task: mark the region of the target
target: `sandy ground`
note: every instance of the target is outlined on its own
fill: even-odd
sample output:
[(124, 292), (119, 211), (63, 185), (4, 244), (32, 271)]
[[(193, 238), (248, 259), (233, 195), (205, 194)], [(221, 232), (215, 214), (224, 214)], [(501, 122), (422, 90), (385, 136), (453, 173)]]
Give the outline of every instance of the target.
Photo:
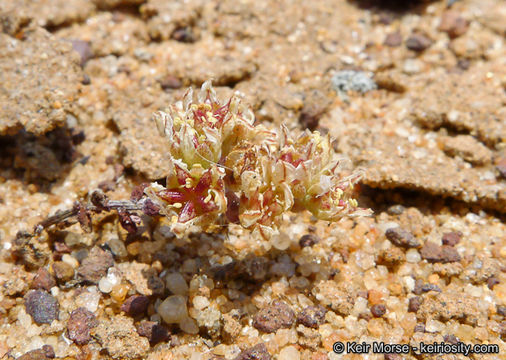
[[(505, 5), (501, 0), (424, 1), (176, 0), (76, 0), (30, 1), (2, 0), (0, 10), (0, 359), (291, 359), (465, 359), (464, 354), (419, 353), (420, 343), (483, 345), (488, 354), (470, 354), (470, 359), (503, 359), (506, 355), (506, 96)], [(366, 171), (360, 186), (359, 205), (373, 209), (374, 215), (331, 223), (317, 220), (305, 212), (286, 214), (281, 227), (282, 237), (262, 242), (235, 224), (215, 234), (198, 234), (176, 240), (162, 218), (142, 217), (143, 225), (134, 235), (122, 229), (114, 212), (94, 215), (89, 233), (73, 222), (31, 237), (22, 234), (58, 210), (70, 209), (76, 201), (87, 202), (92, 191), (100, 187), (111, 199), (128, 199), (133, 188), (142, 182), (160, 180), (167, 174), (167, 145), (152, 122), (151, 113), (181, 99), (188, 86), (198, 87), (210, 78), (222, 100), (239, 90), (259, 122), (272, 127), (284, 124), (294, 133), (307, 128), (332, 135), (334, 150), (349, 159), (348, 168), (362, 167)], [(334, 343), (406, 344), (409, 353), (375, 354), (372, 348), (363, 355), (333, 352)]]

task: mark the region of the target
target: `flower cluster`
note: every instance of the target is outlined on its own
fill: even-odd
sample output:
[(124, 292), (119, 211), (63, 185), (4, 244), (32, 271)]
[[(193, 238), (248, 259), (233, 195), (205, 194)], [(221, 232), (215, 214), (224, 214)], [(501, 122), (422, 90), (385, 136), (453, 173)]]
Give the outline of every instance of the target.
[(191, 88), (185, 95), (183, 101), (171, 106), (165, 111), (155, 113), (154, 118), (161, 136), (165, 136), (169, 144), (170, 152), (167, 157), (169, 172), (165, 186), (153, 183), (143, 191), (160, 208), (160, 212), (170, 219), (174, 233), (180, 236), (191, 231), (212, 231), (221, 219), (240, 224), (267, 239), (276, 233), (281, 215), (288, 210), (297, 211), (306, 209), (319, 219), (334, 221), (345, 215), (359, 214), (363, 213), (352, 196), (353, 186), (360, 178), (360, 172), (344, 178), (339, 173), (339, 162), (330, 145), (330, 138), (307, 130), (295, 139), (291, 138), (286, 127), (273, 132), (261, 125), (255, 125), (253, 112), (243, 105), (237, 94), (225, 103), (219, 102), (209, 80), (203, 84), (196, 103)]

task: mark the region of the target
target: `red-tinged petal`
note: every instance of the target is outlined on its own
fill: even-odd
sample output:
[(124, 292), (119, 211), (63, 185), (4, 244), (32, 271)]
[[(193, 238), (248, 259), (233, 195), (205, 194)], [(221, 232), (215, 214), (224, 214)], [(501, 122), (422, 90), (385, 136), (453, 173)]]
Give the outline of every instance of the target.
[(198, 204), (200, 207), (202, 214), (204, 213), (211, 212), (217, 209), (218, 208), (216, 204), (210, 200), (206, 202), (205, 203), (204, 198), (199, 196), (197, 199)]
[(196, 194), (200, 194), (210, 187), (212, 180), (212, 176), (210, 170), (208, 170), (203, 174), (194, 190)]
[(174, 189), (165, 189), (158, 192), (157, 195), (164, 200), (170, 203), (180, 202), (184, 202), (186, 197), (184, 193), (182, 191)]
[(238, 196), (232, 191), (228, 190), (226, 193), (227, 203), (226, 217), (230, 223), (239, 223), (239, 206), (240, 200)]
[(346, 205), (346, 202), (344, 200), (340, 199), (338, 203), (338, 206), (343, 207), (347, 206)]
[(183, 223), (184, 223), (196, 217), (196, 213), (194, 203), (190, 201), (187, 201), (179, 214), (178, 218), (178, 222)]

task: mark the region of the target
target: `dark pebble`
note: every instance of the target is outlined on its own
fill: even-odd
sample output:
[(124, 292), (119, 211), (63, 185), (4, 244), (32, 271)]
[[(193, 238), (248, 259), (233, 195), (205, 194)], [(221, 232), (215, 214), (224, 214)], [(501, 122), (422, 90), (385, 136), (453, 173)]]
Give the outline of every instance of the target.
[(499, 279), (495, 277), (490, 277), (487, 281), (487, 285), (489, 289), (493, 290), (493, 287), (498, 284), (500, 283)]
[(382, 317), (386, 312), (386, 306), (383, 304), (376, 304), (371, 307), (371, 312), (374, 317)]
[(389, 240), (395, 245), (400, 247), (411, 248), (415, 248), (420, 246), (419, 241), (414, 237), (412, 233), (399, 227), (394, 227), (396, 228), (391, 228), (386, 230), (385, 234), (388, 240)]
[(402, 205), (398, 204), (390, 206), (387, 210), (387, 213), (390, 215), (400, 215), (405, 211), (405, 207)]
[(58, 318), (59, 310), (59, 305), (56, 299), (52, 295), (45, 291), (41, 290), (30, 290), (25, 297), (25, 304), (26, 312), (31, 315), (34, 321), (38, 324), (51, 324), (52, 321)]
[(467, 31), (468, 27), (468, 22), (463, 18), (457, 12), (449, 10), (451, 11), (446, 11), (442, 14), (441, 21), (439, 26), (439, 30), (447, 33), (452, 39), (462, 35)]
[(138, 334), (144, 337), (148, 338), (149, 342), (153, 346), (161, 342), (165, 342), (171, 337), (166, 327), (161, 325), (156, 322), (150, 321), (143, 321), (138, 325), (137, 330)]
[(454, 246), (459, 243), (461, 239), (461, 235), (459, 233), (455, 232), (451, 232), (443, 234), (442, 239), (442, 241), (443, 245)]
[(317, 235), (313, 234), (306, 234), (302, 236), (299, 241), (299, 244), (301, 248), (307, 247), (311, 247), (316, 244), (320, 242), (320, 238)]
[[(47, 357), (46, 352), (42, 349), (35, 349), (37, 350), (32, 350), (28, 352), (17, 358), (17, 360), (46, 360), (51, 358)], [(11, 359), (9, 356), (7, 359)]]
[(71, 314), (67, 324), (67, 335), (69, 339), (73, 340), (76, 344), (81, 345), (87, 344), (91, 339), (90, 330), (99, 324), (98, 323), (94, 314), (88, 310), (82, 307), (80, 307), (73, 311)]
[(146, 311), (149, 304), (149, 297), (142, 295), (133, 295), (126, 299), (126, 301), (121, 305), (121, 310), (128, 314), (132, 316), (137, 316), (142, 314)]
[(420, 307), (423, 302), (423, 297), (419, 296), (416, 296), (409, 299), (408, 308), (408, 312), (411, 312), (416, 313), (419, 309)]
[(44, 268), (39, 268), (39, 269), (36, 274), (31, 285), (32, 290), (33, 289), (43, 289), (49, 292), (52, 287), (56, 286), (56, 281), (53, 276), (49, 273), (49, 271)]
[(253, 326), (257, 329), (264, 332), (271, 333), (276, 331), (281, 328), (290, 328), (295, 321), (295, 314), (293, 310), (285, 303), (281, 301), (275, 301), (265, 308), (260, 310), (254, 317), (253, 322)]
[(153, 295), (161, 295), (164, 293), (165, 287), (165, 283), (158, 276), (152, 275), (147, 279), (147, 284), (150, 290), (152, 290)]
[(50, 345), (44, 345), (42, 348), (47, 358), (51, 359), (55, 358), (55, 353), (53, 347)]
[(260, 343), (252, 347), (241, 352), (234, 360), (268, 360), (272, 359), (264, 343)]
[(506, 306), (498, 305), (497, 308), (497, 313), (502, 316), (506, 316)]
[(182, 84), (181, 80), (174, 76), (168, 75), (170, 76), (167, 76), (161, 80), (160, 81), (160, 85), (163, 90), (173, 89), (177, 89), (181, 88), (183, 84)]
[(397, 32), (390, 33), (387, 35), (384, 41), (384, 45), (391, 47), (397, 47), (401, 45), (402, 43), (402, 36), (400, 32), (399, 31), (395, 31)]
[(457, 251), (454, 247), (447, 245), (440, 246), (435, 243), (430, 241), (426, 241), (420, 252), (422, 258), (429, 262), (438, 263), (436, 262), (442, 263), (457, 262), (461, 260), (461, 258)]
[(85, 65), (87, 61), (93, 57), (93, 54), (91, 49), (90, 44), (88, 41), (78, 40), (72, 40), (72, 46), (75, 51), (78, 52), (81, 58), (81, 66)]
[(171, 35), (171, 38), (179, 42), (190, 43), (195, 42), (196, 38), (191, 28), (187, 27), (183, 27), (185, 28), (179, 28), (175, 30), (174, 31)]
[(431, 291), (442, 292), (442, 290), (437, 285), (428, 283), (427, 284), (423, 284), (421, 288), (422, 292), (427, 292)]
[(432, 42), (429, 38), (423, 35), (415, 33), (408, 37), (405, 44), (407, 48), (414, 51), (419, 52), (426, 50), (427, 48), (431, 46)]
[(327, 310), (323, 306), (317, 305), (319, 306), (309, 306), (305, 308), (298, 314), (297, 318), (297, 322), (307, 327), (315, 328), (319, 328), (319, 325), (323, 324)]
[(451, 334), (449, 335), (444, 335), (443, 338), (445, 343), (456, 344), (460, 342), (460, 341), (455, 335)]
[(95, 246), (91, 250), (78, 269), (78, 275), (84, 280), (91, 283), (97, 283), (102, 277), (106, 275), (108, 268), (114, 265), (113, 257), (111, 253), (103, 250), (99, 247)]
[(415, 282), (415, 284), (413, 292), (414, 294), (418, 295), (422, 294), (422, 286), (424, 285), (423, 280), (419, 279), (418, 278)]

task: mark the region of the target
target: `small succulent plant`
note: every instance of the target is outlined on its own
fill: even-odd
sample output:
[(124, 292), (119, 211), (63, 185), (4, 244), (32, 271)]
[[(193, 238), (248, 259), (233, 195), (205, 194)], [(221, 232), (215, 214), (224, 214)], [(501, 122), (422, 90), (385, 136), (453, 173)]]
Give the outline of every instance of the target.
[(354, 184), (360, 179), (362, 172), (358, 170), (347, 176), (343, 176), (339, 166), (339, 160), (332, 148), (329, 136), (307, 130), (293, 138), (285, 125), (274, 131), (255, 123), (253, 112), (242, 103), (239, 95), (235, 94), (226, 102), (219, 102), (209, 80), (203, 84), (195, 102), (192, 88), (187, 91), (182, 101), (154, 114), (154, 119), (159, 133), (167, 139), (169, 151), (166, 155), (169, 170), (165, 186), (155, 183), (140, 185), (134, 189), (130, 200), (111, 200), (100, 190), (93, 191), (88, 205), (77, 202), (72, 209), (59, 212), (47, 218), (35, 227), (36, 234), (52, 225), (61, 224), (70, 217), (76, 217), (84, 231), (91, 231), (91, 214), (103, 211), (117, 211), (120, 223), (128, 232), (135, 233), (142, 219), (135, 213), (140, 211), (149, 216), (166, 216), (175, 235), (181, 237), (191, 232), (214, 231), (225, 222), (238, 224), (267, 240), (277, 233), (282, 216), (285, 212), (308, 210), (318, 219), (335, 221), (345, 216), (355, 216), (369, 214), (369, 210), (360, 208), (353, 196)]
[(317, 219), (335, 221), (346, 215), (364, 215), (368, 210), (358, 208), (357, 202), (352, 196), (354, 184), (362, 177), (360, 171), (346, 177), (340, 176), (339, 161), (331, 146), (330, 138), (307, 130), (295, 138), (291, 137), (287, 128), (283, 126), (274, 132), (261, 125), (255, 125), (253, 112), (243, 104), (238, 94), (225, 102), (219, 102), (209, 80), (202, 85), (196, 103), (191, 88), (186, 92), (183, 101), (171, 106), (166, 110), (155, 113), (154, 118), (160, 134), (166, 138), (169, 144), (167, 159), (170, 168), (165, 187), (154, 182), (143, 190), (147, 196), (171, 222), (172, 231), (179, 236), (195, 231), (212, 231), (224, 216), (229, 222), (238, 223), (267, 240), (276, 233), (282, 214), (287, 211), (309, 210)]

